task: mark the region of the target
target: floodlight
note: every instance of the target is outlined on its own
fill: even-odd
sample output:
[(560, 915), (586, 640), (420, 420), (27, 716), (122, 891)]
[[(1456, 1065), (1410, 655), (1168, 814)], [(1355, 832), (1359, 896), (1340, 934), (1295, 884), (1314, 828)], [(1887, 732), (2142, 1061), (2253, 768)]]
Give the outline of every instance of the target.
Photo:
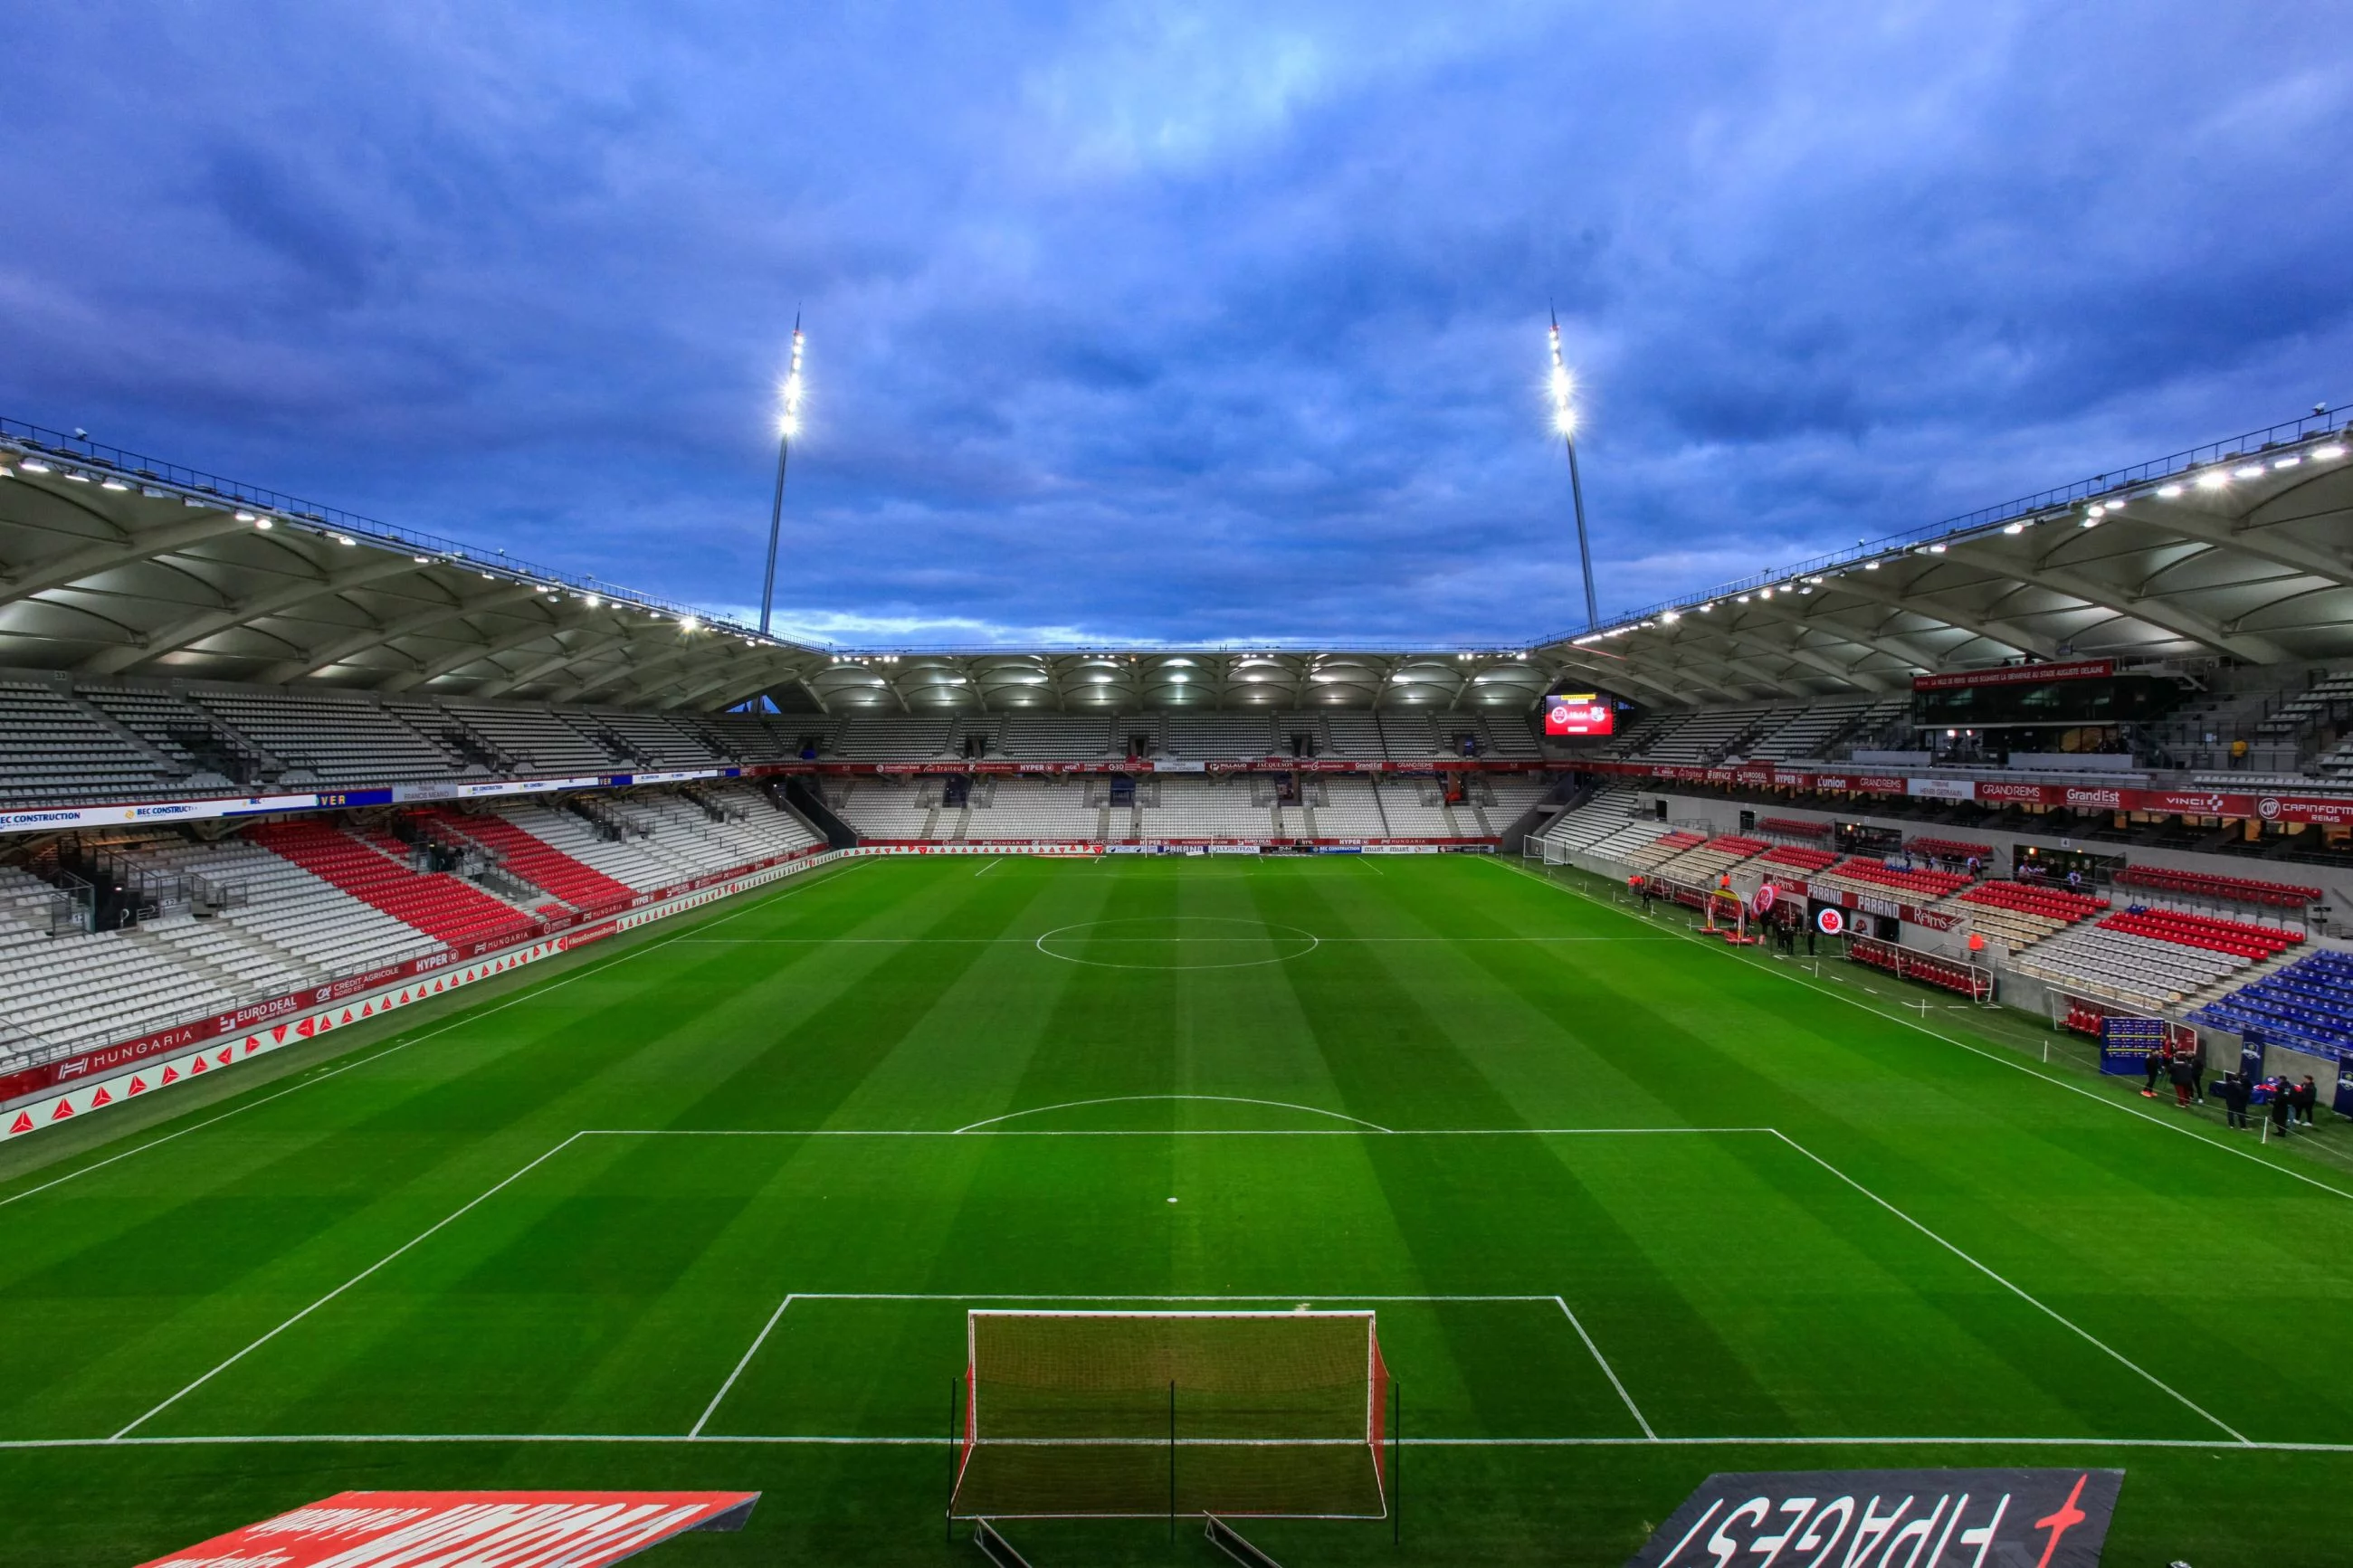
[(2302, 460), (2300, 457), (2292, 455), (2274, 461), (2272, 466), (2275, 470), (2290, 468), (2299, 465)]
[(2200, 489), (2209, 490), (2218, 490), (2226, 487), (2230, 477), (2220, 468), (2209, 470), (2200, 476), (2196, 481)]
[(2160, 499), (2176, 499), (2183, 493), (2183, 487), (2179, 483), (2168, 483), (2159, 488), (2157, 493)]
[(2252, 479), (2261, 477), (2265, 470), (2260, 463), (2250, 463), (2232, 470), (2233, 477), (2241, 479)]
[(37, 459), (26, 458), (20, 460), (19, 466), (25, 472), (40, 473), (52, 472), (50, 466)]
[(2316, 460), (2332, 460), (2340, 458), (2345, 455), (2346, 449), (2342, 445), (2333, 443), (2314, 448), (2309, 455)]

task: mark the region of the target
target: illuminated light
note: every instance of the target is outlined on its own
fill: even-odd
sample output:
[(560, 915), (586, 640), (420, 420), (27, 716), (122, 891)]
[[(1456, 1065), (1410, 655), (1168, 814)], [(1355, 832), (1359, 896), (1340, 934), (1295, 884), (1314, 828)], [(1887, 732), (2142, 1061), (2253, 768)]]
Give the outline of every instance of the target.
[(50, 466), (37, 459), (30, 458), (20, 459), (19, 467), (26, 472), (37, 473), (47, 473), (53, 471)]
[(0, 478), (15, 478), (14, 470), (4, 465), (0, 465)]
[(1681, 617), (1679, 613), (1674, 611), (1664, 612), (1662, 618), (1667, 624), (1672, 624), (1678, 621)]
[(2198, 488), (2207, 490), (2218, 490), (2226, 487), (2230, 477), (2219, 469), (2213, 469), (2201, 474), (2196, 481)]
[(586, 603), (592, 608), (597, 608), (602, 607), (603, 601), (599, 595), (592, 594), (586, 596)]
[(1736, 597), (1736, 603), (1746, 604), (1750, 601), (1750, 595), (1741, 595)]
[(2087, 509), (2089, 515), (2096, 518), (2104, 515), (2107, 509), (2104, 503), (2092, 503)]
[(2090, 529), (2097, 526), (2103, 519), (2096, 515), (2088, 515), (2081, 521), (2080, 526), (2084, 529)]
[(120, 480), (112, 478), (108, 478), (102, 481), (101, 488), (105, 489), (121, 492), (129, 490), (130, 487)]
[(2002, 532), (2007, 535), (2015, 536), (2022, 533), (2026, 525), (2021, 521), (2013, 521), (2003, 528)]
[(270, 530), (274, 526), (273, 520), (267, 517), (257, 517), (254, 521), (254, 525), (257, 530), (265, 531)]
[(424, 565), (431, 563), (429, 557), (421, 555), (412, 556), (412, 561), (417, 564)]
[(1947, 546), (1940, 542), (1927, 547), (1930, 553), (1940, 554), (1947, 552)]
[(355, 547), (357, 542), (353, 537), (344, 534), (338, 534), (333, 536), (338, 543), (346, 547)]
[(2260, 463), (2246, 464), (2232, 471), (2233, 477), (2244, 479), (2261, 477), (2265, 471)]
[(2333, 460), (2343, 458), (2347, 448), (2342, 445), (2334, 443), (2314, 448), (2309, 455), (2314, 460)]
[(240, 510), (234, 514), (235, 521), (245, 522), (254, 522), (259, 521), (255, 513)]
[(90, 482), (90, 475), (69, 469), (62, 472), (60, 477), (71, 482), (87, 483)]
[(1766, 586), (1759, 591), (1759, 596), (1765, 598), (1770, 598), (1775, 591), (1771, 586)]
[(1699, 606), (1700, 614), (1711, 613), (1715, 607), (1715, 603), (1711, 602)]
[(2272, 466), (2274, 470), (2283, 470), (2298, 466), (2302, 460), (2300, 457), (2291, 455), (2274, 461)]
[(481, 580), (488, 581), (495, 581), (493, 574), (487, 572), (483, 572), (479, 574)]
[(1809, 595), (1815, 590), (1810, 586), (1807, 586), (1798, 590), (1801, 595)]
[(1863, 569), (1867, 571), (1876, 571), (1881, 569), (1881, 562), (1874, 560), (1864, 563)]
[(2178, 483), (2169, 483), (2159, 488), (2157, 493), (2160, 499), (2175, 499), (2183, 494), (2183, 486)]

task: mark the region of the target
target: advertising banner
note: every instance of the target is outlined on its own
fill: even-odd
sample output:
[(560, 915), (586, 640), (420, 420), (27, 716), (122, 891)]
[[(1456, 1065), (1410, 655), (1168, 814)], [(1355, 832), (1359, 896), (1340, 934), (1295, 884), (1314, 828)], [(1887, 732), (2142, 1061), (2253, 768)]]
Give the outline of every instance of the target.
[(340, 1494), (153, 1560), (142, 1568), (315, 1568), (330, 1563), (343, 1568), (376, 1564), (432, 1564), (436, 1568), (604, 1568), (688, 1531), (740, 1531), (761, 1494), (754, 1492), (619, 1491), (353, 1491)]
[(2141, 1076), (2146, 1072), (2149, 1057), (2165, 1047), (2168, 1030), (2162, 1018), (2106, 1015), (2100, 1019), (2101, 1073), (2115, 1076)]
[(2021, 1468), (1711, 1474), (1629, 1563), (1629, 1568), (1723, 1568), (1733, 1562), (1851, 1564), (1857, 1568), (1959, 1563), (1977, 1568), (2097, 1568), (2124, 1474), (2120, 1469)]
[(2013, 666), (1974, 671), (1914, 677), (1913, 690), (1930, 691), (1976, 688), (2048, 684), (2056, 681), (2106, 678), (2116, 673), (2113, 659), (2084, 659)]
[(1969, 802), (1978, 798), (1975, 781), (1929, 777), (1913, 777), (1906, 781), (1905, 793), (1911, 796), (1958, 802)]
[(1543, 703), (1544, 732), (1548, 737), (1605, 737), (1614, 734), (1615, 710), (1609, 700), (1592, 692), (1549, 695)]

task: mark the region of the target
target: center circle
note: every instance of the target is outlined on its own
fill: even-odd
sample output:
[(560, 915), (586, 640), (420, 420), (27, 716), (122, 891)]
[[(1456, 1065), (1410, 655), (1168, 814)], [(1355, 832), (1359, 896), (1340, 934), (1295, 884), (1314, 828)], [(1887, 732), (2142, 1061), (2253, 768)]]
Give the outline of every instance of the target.
[(1260, 966), (1285, 962), (1314, 951), (1321, 939), (1294, 926), (1244, 918), (1181, 915), (1124, 918), (1080, 922), (1045, 932), (1034, 943), (1042, 954), (1066, 962), (1116, 969), (1199, 970)]

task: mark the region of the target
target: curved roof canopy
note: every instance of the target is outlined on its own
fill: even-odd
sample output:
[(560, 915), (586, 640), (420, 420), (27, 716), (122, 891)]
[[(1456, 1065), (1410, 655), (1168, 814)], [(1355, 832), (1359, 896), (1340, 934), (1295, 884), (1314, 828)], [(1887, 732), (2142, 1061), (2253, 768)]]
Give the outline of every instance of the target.
[(724, 709), (765, 692), (786, 710), (913, 713), (1039, 709), (1079, 712), (1227, 708), (1529, 708), (1549, 689), (1598, 688), (1675, 703), (1907, 689), (1912, 674), (2074, 655), (2160, 659), (2218, 656), (2257, 664), (2353, 657), (2353, 468), (2343, 436), (2316, 417), (1668, 605), (1530, 648), (1409, 650), (1123, 648), (1081, 651), (839, 652), (757, 633), (681, 605), (0, 419), (0, 666), (131, 677), (194, 679), (657, 708)]

